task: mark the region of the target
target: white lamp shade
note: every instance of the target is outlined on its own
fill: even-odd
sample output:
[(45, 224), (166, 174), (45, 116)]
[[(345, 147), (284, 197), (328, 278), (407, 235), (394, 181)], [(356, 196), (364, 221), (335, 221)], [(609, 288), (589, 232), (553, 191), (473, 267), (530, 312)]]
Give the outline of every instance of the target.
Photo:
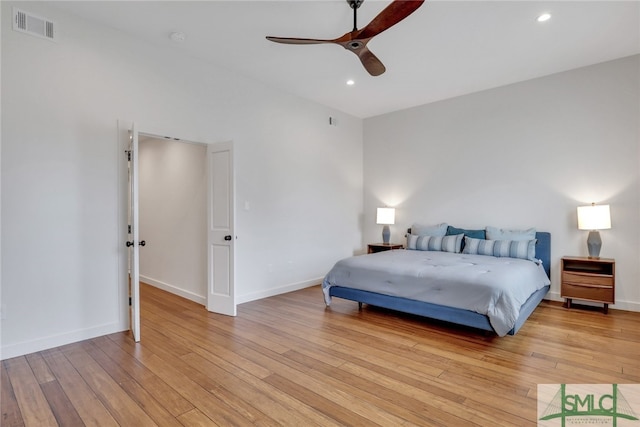
[(578, 228), (581, 230), (594, 230), (609, 229), (611, 228), (610, 209), (609, 205), (592, 205), (590, 206), (582, 206), (577, 208), (578, 224)]
[(391, 225), (395, 223), (395, 208), (377, 208), (377, 216), (376, 223), (378, 224)]

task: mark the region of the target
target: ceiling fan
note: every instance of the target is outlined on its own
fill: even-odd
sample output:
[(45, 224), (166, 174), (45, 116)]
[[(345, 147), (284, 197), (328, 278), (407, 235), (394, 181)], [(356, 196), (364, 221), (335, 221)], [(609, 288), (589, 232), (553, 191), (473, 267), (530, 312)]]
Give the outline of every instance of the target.
[(271, 41), (286, 44), (318, 44), (331, 43), (340, 45), (356, 54), (369, 74), (373, 76), (378, 76), (385, 72), (386, 68), (378, 58), (367, 48), (367, 44), (372, 38), (396, 24), (411, 14), (423, 4), (424, 0), (395, 0), (377, 15), (370, 23), (360, 30), (357, 29), (357, 10), (365, 0), (346, 0), (353, 10), (354, 20), (354, 26), (353, 30), (336, 39), (328, 39), (287, 38), (267, 36), (266, 38)]

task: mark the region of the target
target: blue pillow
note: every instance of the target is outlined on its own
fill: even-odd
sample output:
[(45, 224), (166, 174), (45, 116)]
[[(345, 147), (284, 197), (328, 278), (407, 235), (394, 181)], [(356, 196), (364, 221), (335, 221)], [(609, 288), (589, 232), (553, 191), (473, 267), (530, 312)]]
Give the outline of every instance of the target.
[(435, 225), (431, 225), (429, 226), (417, 223), (414, 223), (411, 228), (411, 234), (422, 236), (424, 235), (431, 236), (445, 236), (446, 234), (448, 225), (446, 223), (442, 223)]
[(439, 251), (457, 253), (461, 253), (461, 247), (463, 234), (447, 236), (430, 236), (424, 235), (420, 236), (413, 234), (407, 235), (407, 249), (410, 250), (433, 251)]
[(465, 243), (463, 251), (464, 254), (470, 254), (485, 255), (499, 257), (506, 257), (523, 259), (535, 261), (535, 248), (536, 240), (484, 240), (465, 237)]
[(446, 235), (452, 235), (463, 234), (466, 236), (477, 239), (486, 239), (486, 234), (485, 230), (479, 230), (465, 229), (457, 228), (452, 226), (448, 226), (447, 230)]
[(516, 241), (525, 240), (534, 240), (536, 237), (536, 228), (530, 228), (525, 230), (513, 229), (500, 229), (496, 227), (486, 226), (486, 239), (493, 240), (512, 240)]

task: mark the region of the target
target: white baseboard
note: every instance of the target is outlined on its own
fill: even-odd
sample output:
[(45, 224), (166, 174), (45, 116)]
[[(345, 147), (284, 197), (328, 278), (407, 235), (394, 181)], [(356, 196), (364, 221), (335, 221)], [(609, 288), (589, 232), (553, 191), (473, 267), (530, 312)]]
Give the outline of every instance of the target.
[[(609, 308), (614, 309), (629, 311), (640, 312), (640, 303), (629, 301), (616, 300), (616, 303), (612, 305), (609, 305)], [(555, 301), (563, 302), (566, 300), (560, 297), (560, 292), (548, 292), (546, 298), (547, 299)], [(582, 305), (597, 306), (602, 306), (602, 303), (598, 303), (586, 301), (575, 299), (575, 302)]]
[(561, 302), (565, 300), (559, 296), (561, 295), (557, 292), (555, 292), (551, 291), (546, 294), (545, 299), (547, 299), (553, 301), (557, 301)]
[(173, 294), (180, 296), (184, 298), (195, 302), (202, 305), (206, 306), (206, 297), (194, 293), (172, 285), (163, 282), (140, 274), (140, 281)]
[[(302, 289), (320, 284), (324, 278), (320, 277), (321, 278), (314, 279), (286, 285), (281, 287), (266, 290), (243, 295), (236, 295), (236, 304), (240, 304), (269, 297)], [(322, 299), (322, 295), (320, 293), (318, 298)]]
[(108, 323), (110, 324), (101, 325), (94, 327), (46, 337), (2, 346), (0, 353), (0, 360), (3, 360), (24, 355), (81, 341), (105, 335), (128, 330), (128, 326), (123, 329), (121, 323)]

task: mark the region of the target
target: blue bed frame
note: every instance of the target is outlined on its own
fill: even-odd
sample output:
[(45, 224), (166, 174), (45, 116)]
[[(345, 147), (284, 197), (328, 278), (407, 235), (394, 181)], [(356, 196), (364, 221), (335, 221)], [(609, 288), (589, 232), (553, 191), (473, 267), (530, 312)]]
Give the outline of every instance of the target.
[[(358, 302), (360, 307), (364, 303), (380, 307), (462, 325), (488, 331), (494, 331), (487, 316), (473, 311), (424, 302), (366, 291), (336, 286), (332, 286), (329, 291), (330, 295)], [(519, 317), (514, 326), (508, 334), (513, 335), (517, 332), (542, 300), (549, 290), (550, 286), (546, 286), (530, 296), (521, 308)], [(551, 237), (549, 232), (536, 232), (536, 258), (542, 260), (543, 266), (548, 277), (550, 277), (550, 255)]]

